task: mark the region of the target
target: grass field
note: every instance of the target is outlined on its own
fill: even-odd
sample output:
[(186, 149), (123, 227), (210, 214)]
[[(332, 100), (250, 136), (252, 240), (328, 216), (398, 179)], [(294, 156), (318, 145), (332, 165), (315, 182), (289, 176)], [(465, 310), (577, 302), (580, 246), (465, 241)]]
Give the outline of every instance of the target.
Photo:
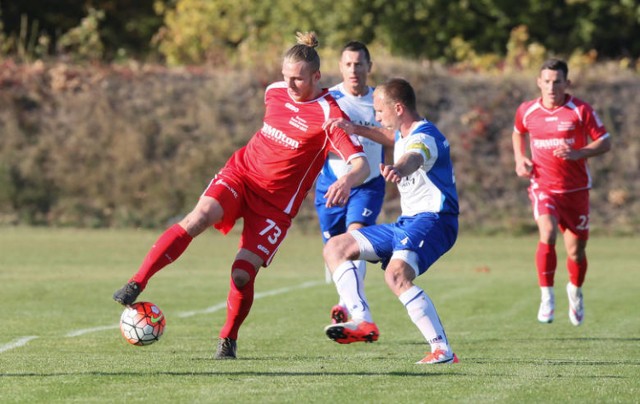
[(640, 402), (640, 239), (592, 238), (588, 247), (589, 269), (585, 291), (586, 321), (580, 328), (569, 324), (564, 289), (567, 279), (562, 248), (558, 260), (556, 321), (546, 326), (535, 321), (539, 299), (533, 262), (534, 238), (460, 236), (455, 248), (416, 282), (432, 296), (461, 364), (446, 366), (415, 366), (428, 349), (400, 303), (385, 286), (378, 266), (369, 265), (367, 292), (382, 337), (374, 344), (338, 345), (323, 335), (330, 307), (337, 301), (333, 285), (325, 285), (318, 235), (290, 234), (272, 265), (257, 278), (255, 306), (240, 332), (237, 361), (212, 361), (215, 338), (223, 323), (229, 266), (239, 238), (210, 232), (195, 240), (180, 260), (154, 277), (140, 298), (159, 304), (168, 319), (165, 334), (159, 342), (146, 348), (127, 345), (116, 327), (122, 308), (111, 300), (111, 294), (129, 278), (159, 233), (146, 231), (0, 228), (0, 402), (148, 402), (295, 403), (352, 402), (383, 403), (484, 402), (608, 402)]

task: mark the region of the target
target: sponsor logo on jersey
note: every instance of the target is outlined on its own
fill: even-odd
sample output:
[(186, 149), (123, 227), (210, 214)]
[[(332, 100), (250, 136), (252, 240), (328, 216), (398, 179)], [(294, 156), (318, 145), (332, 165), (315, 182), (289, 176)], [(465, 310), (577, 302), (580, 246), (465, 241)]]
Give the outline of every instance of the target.
[(270, 255), (270, 250), (263, 246), (264, 245), (259, 244), (257, 247), (258, 249), (267, 255)]
[(297, 112), (295, 113), (299, 112), (299, 108), (298, 108), (290, 103), (288, 101), (286, 104), (285, 102), (285, 107), (292, 111)]
[(271, 126), (265, 122), (263, 125), (261, 132), (268, 138), (278, 143), (288, 146), (292, 149), (299, 149), (299, 142), (296, 140), (289, 137), (282, 131)]
[(558, 120), (558, 117), (556, 116), (552, 116), (554, 117), (547, 117), (545, 118), (545, 122), (553, 122)]
[(289, 124), (290, 124), (296, 128), (306, 133), (308, 129), (308, 125), (305, 120), (299, 117), (300, 116), (295, 116), (290, 119)]
[(362, 216), (365, 217), (369, 217), (373, 212), (372, 210), (365, 208), (363, 210)]
[(228, 184), (222, 179), (220, 179), (216, 181), (216, 185), (221, 185), (228, 189), (233, 195), (236, 199), (238, 198), (238, 194), (237, 191)]
[(533, 139), (532, 144), (534, 148), (541, 149), (554, 149), (558, 147), (563, 145), (567, 145), (571, 146), (575, 143), (575, 139), (571, 138), (552, 138), (550, 139)]
[(562, 120), (558, 125), (557, 130), (560, 131), (570, 131), (575, 129), (575, 123), (571, 121), (566, 121), (562, 122)]

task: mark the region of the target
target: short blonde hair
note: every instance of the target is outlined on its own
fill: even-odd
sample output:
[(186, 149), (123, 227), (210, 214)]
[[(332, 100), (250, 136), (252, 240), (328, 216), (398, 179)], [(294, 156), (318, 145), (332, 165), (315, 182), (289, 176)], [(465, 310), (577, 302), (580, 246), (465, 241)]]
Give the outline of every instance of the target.
[(318, 54), (315, 49), (318, 45), (318, 40), (314, 31), (304, 33), (298, 32), (296, 33), (297, 43), (286, 52), (284, 56), (284, 60), (294, 62), (298, 62), (302, 61), (307, 63), (313, 72), (320, 70), (320, 59)]

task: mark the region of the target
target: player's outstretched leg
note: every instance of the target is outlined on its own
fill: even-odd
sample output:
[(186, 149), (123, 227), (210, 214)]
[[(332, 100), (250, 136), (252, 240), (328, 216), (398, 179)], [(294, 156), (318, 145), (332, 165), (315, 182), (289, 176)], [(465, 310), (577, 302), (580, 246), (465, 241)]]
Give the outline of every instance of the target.
[(148, 281), (153, 275), (166, 266), (178, 259), (188, 246), (193, 238), (180, 224), (175, 224), (167, 229), (158, 239), (147, 254), (142, 264), (136, 274), (130, 279), (128, 283), (114, 293), (113, 298), (116, 302), (125, 305), (129, 305), (133, 303), (141, 292), (145, 289)]
[(139, 284), (134, 281), (131, 281), (126, 284), (120, 289), (116, 291), (113, 295), (113, 299), (117, 302), (121, 304), (126, 306), (130, 305), (135, 302), (135, 301), (142, 290), (139, 285)]

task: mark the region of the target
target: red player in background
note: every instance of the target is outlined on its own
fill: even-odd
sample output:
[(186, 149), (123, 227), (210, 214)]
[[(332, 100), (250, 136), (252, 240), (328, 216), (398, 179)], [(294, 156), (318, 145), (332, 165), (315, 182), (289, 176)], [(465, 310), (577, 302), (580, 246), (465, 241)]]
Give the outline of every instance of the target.
[[(562, 232), (567, 255), (567, 266), (570, 281), (567, 285), (569, 304), (569, 320), (578, 327), (584, 319), (584, 312), (582, 288), (587, 270), (586, 248), (589, 232), (589, 190), (592, 184), (586, 159), (607, 152), (611, 147), (610, 136), (590, 105), (566, 93), (570, 84), (567, 64), (563, 61), (551, 58), (542, 65), (537, 82), (542, 97), (521, 104), (517, 110), (512, 138), (515, 160), (515, 169), (518, 176), (530, 178), (529, 194), (540, 237), (535, 258), (541, 292), (541, 302), (537, 319), (543, 323), (550, 323), (554, 320), (555, 300), (553, 289), (557, 259), (555, 246), (558, 226)], [(530, 158), (526, 154), (526, 134), (529, 138)]]

